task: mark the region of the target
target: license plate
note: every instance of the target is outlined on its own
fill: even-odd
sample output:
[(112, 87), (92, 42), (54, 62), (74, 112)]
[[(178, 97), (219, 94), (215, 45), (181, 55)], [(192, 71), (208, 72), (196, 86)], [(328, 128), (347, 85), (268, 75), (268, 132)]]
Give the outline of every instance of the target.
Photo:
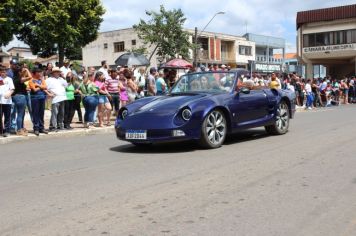
[(125, 138), (128, 139), (145, 140), (147, 139), (147, 131), (145, 130), (127, 130), (125, 134)]

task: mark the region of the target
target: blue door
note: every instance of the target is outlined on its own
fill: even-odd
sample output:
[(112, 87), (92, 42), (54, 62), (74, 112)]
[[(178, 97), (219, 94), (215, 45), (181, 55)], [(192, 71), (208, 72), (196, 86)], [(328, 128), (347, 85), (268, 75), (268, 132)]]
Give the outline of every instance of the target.
[(266, 93), (262, 90), (250, 90), (250, 93), (247, 94), (241, 93), (234, 95), (229, 105), (229, 108), (232, 113), (234, 127), (251, 126), (256, 123), (262, 121), (268, 114), (268, 99)]

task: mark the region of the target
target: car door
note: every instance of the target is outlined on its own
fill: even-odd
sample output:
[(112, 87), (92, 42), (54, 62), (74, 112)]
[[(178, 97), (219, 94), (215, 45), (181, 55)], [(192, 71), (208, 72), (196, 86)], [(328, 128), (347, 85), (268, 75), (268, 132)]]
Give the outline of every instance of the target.
[(267, 96), (263, 90), (250, 90), (249, 94), (240, 92), (236, 94), (232, 99), (230, 105), (229, 103), (229, 108), (232, 113), (233, 121), (235, 124), (235, 126), (251, 125), (256, 122), (267, 116), (268, 112), (268, 101)]

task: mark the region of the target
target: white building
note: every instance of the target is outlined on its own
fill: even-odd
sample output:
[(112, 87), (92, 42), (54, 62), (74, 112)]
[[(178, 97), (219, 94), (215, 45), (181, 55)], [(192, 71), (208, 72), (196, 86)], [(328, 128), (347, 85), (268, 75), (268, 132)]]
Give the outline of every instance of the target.
[(296, 21), (298, 34), (297, 43), (297, 52), (299, 61), (306, 66), (306, 77), (311, 78), (316, 77), (315, 72), (315, 67), (320, 68), (321, 65), (326, 67), (326, 74), (339, 79), (346, 75), (355, 75), (356, 67), (356, 4), (352, 5), (298, 12)]
[[(132, 27), (127, 29), (124, 29), (100, 33), (97, 39), (86, 46), (82, 49), (83, 55), (83, 65), (86, 67), (101, 67), (101, 61), (106, 60), (109, 66), (115, 66), (115, 60), (121, 55), (134, 48), (139, 48), (144, 45)], [(153, 55), (151, 62), (153, 67), (158, 64), (156, 55)], [(154, 48), (153, 47), (148, 50), (149, 55), (145, 55), (148, 57)]]
[(30, 48), (26, 47), (13, 47), (6, 51), (10, 55), (11, 59), (15, 59), (22, 60), (26, 59), (30, 60), (37, 59), (37, 55), (34, 55), (31, 50)]

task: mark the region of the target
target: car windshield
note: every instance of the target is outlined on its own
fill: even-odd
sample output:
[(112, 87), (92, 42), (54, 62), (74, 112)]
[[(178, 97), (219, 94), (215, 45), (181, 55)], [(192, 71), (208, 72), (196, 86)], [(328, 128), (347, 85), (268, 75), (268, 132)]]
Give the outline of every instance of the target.
[(202, 73), (193, 73), (184, 75), (180, 77), (180, 78), (171, 89), (170, 93), (174, 93), (205, 92), (231, 92), (234, 82), (235, 73), (231, 72), (204, 72)]

